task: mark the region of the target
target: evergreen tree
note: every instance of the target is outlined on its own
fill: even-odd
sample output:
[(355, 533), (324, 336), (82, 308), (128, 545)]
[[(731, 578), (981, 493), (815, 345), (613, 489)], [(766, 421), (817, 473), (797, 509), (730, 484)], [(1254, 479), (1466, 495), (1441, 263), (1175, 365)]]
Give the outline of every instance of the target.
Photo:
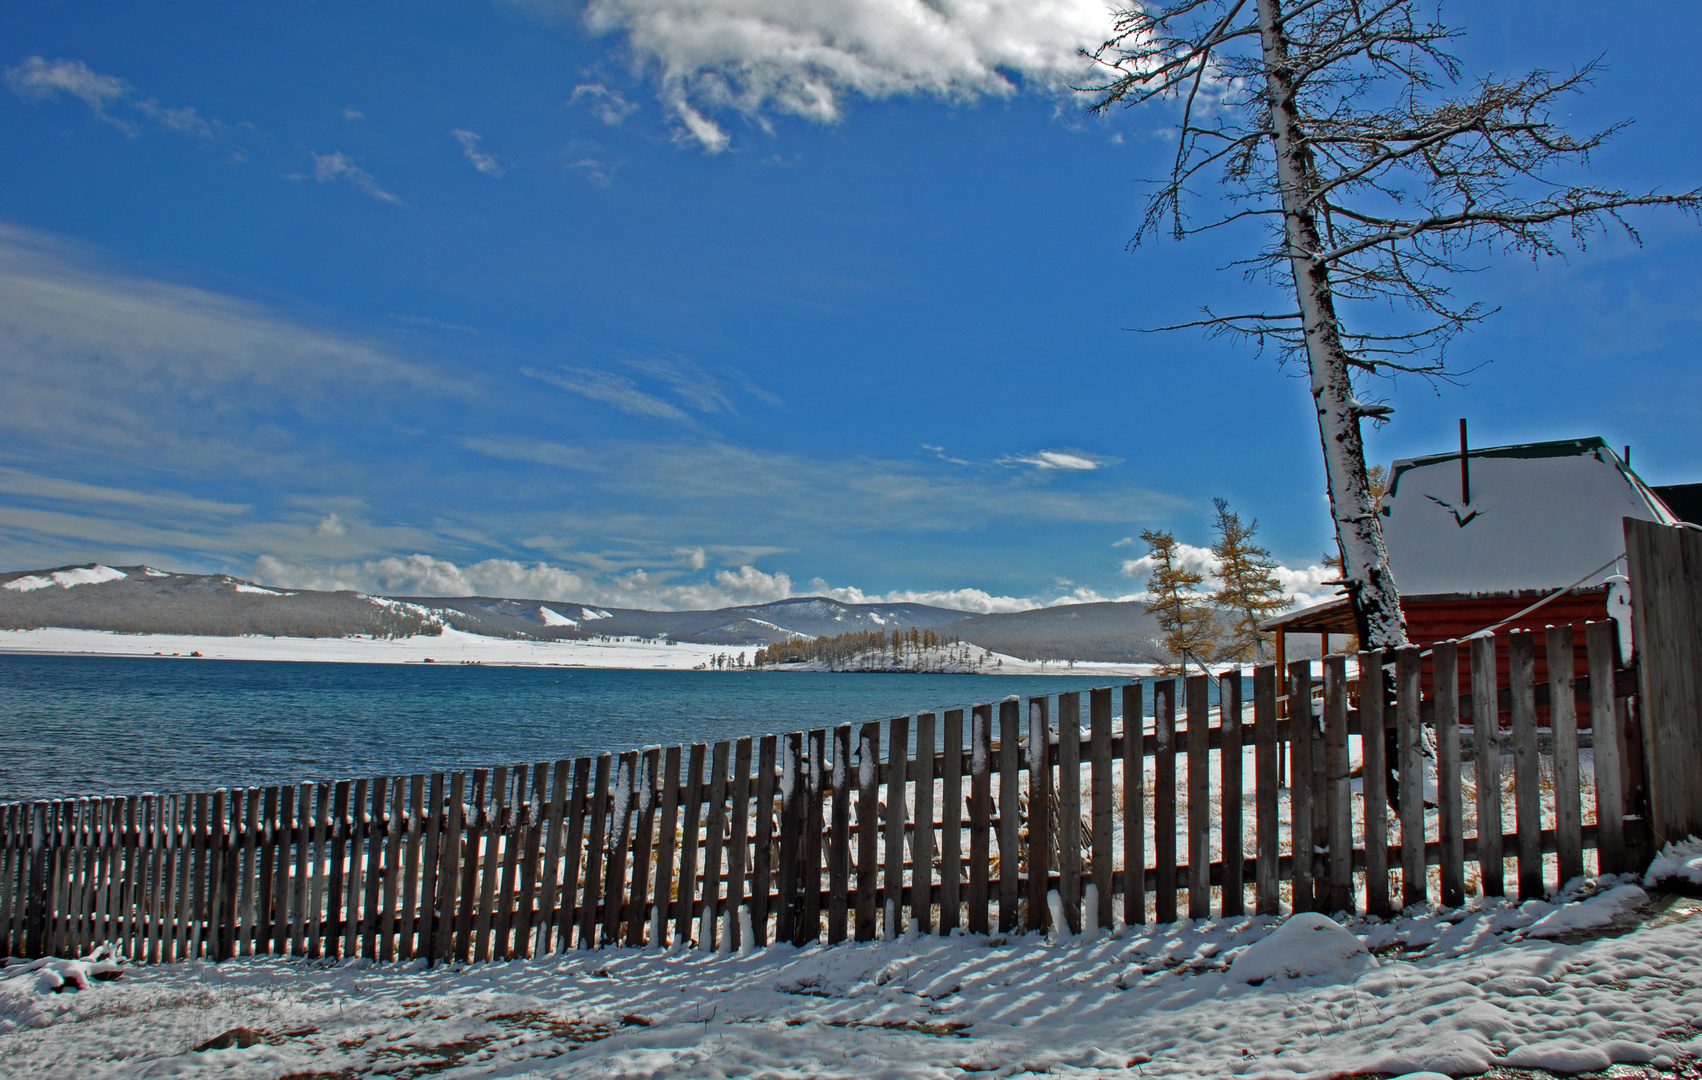
[(1259, 623), (1293, 604), (1293, 598), (1285, 594), (1275, 575), (1275, 564), (1268, 550), (1253, 543), (1258, 524), (1256, 519), (1244, 524), (1223, 498), (1215, 498), (1217, 540), (1212, 550), (1219, 563), (1215, 574), (1219, 587), (1212, 600), (1232, 618), (1229, 640), (1220, 650), (1220, 657), (1237, 661), (1265, 662), (1272, 636), (1257, 629)]
[(1219, 628), (1211, 608), (1198, 594), (1197, 589), (1204, 578), (1180, 564), (1177, 541), (1170, 532), (1159, 530), (1145, 530), (1140, 537), (1147, 543), (1154, 568), (1147, 582), (1152, 599), (1146, 604), (1145, 611), (1156, 616), (1163, 631), (1162, 644), (1175, 660), (1161, 669), (1164, 674), (1185, 674), (1189, 662), (1201, 667), (1212, 658)]

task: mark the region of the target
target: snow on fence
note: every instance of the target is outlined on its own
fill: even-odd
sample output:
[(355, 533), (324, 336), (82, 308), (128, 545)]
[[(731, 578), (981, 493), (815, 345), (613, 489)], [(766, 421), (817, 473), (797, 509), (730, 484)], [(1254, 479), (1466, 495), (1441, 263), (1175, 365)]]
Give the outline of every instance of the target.
[[(469, 961), (611, 945), (746, 948), (774, 941), (867, 940), (908, 932), (1078, 931), (1095, 926), (1191, 917), (1361, 906), (1376, 914), (1425, 900), (1458, 905), (1470, 889), (1502, 893), (1509, 862), (1518, 894), (1536, 895), (1584, 871), (1588, 849), (1602, 872), (1635, 866), (1646, 831), (1633, 806), (1640, 760), (1629, 705), (1634, 673), (1616, 670), (1613, 623), (1585, 626), (1587, 676), (1578, 675), (1572, 626), (1546, 630), (1547, 684), (1534, 682), (1535, 635), (1510, 633), (1511, 676), (1499, 686), (1491, 637), (1440, 646), (1288, 664), (1286, 696), (1271, 665), (1217, 676), (1220, 708), (1210, 708), (1208, 676), (1152, 680), (1148, 716), (1141, 684), (1007, 701), (876, 723), (491, 769), (276, 787), (11, 804), (0, 808), (0, 955), (78, 955), (109, 941), (140, 962), (259, 954)], [(1493, 712), (1497, 723), (1461, 726)]]

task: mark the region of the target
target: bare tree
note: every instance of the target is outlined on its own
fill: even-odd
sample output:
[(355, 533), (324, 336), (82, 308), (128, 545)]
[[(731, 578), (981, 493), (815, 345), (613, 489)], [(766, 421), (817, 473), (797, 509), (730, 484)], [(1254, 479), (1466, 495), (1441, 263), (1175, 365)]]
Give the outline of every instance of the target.
[[(1623, 125), (1580, 137), (1565, 132), (1551, 118), (1560, 100), (1589, 86), (1594, 64), (1562, 77), (1540, 70), (1512, 80), (1490, 76), (1465, 87), (1449, 45), (1459, 32), (1440, 23), (1419, 0), (1176, 0), (1133, 7), (1117, 15), (1115, 35), (1091, 55), (1104, 78), (1087, 87), (1095, 112), (1159, 101), (1179, 108), (1178, 141), (1168, 177), (1158, 182), (1132, 247), (1165, 232), (1178, 239), (1241, 221), (1263, 222), (1268, 241), (1237, 266), (1294, 297), (1294, 309), (1224, 314), (1205, 308), (1202, 318), (1162, 330), (1196, 327), (1275, 348), (1282, 360), (1306, 361), (1315, 402), (1336, 536), (1361, 641), (1373, 649), (1406, 644), (1405, 628), (1368, 486), (1360, 422), (1392, 412), (1355, 387), (1370, 377), (1409, 373), (1442, 382), (1459, 376), (1445, 355), (1451, 338), (1492, 312), (1478, 302), (1456, 298), (1451, 283), (1471, 252), (1553, 256), (1611, 226), (1638, 238), (1622, 211), (1641, 206), (1675, 206), (1694, 214), (1702, 205), (1702, 188), (1680, 194), (1634, 193), (1558, 180), (1555, 173), (1588, 164), (1591, 153)], [(1228, 208), (1206, 223), (1194, 223), (1183, 206), (1195, 183), (1214, 174), (1228, 191)]]

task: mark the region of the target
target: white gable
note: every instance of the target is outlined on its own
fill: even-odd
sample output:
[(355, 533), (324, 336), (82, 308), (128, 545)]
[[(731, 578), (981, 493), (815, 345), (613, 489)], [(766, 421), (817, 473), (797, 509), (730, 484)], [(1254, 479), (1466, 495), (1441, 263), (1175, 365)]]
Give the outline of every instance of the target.
[[(1599, 438), (1469, 450), (1470, 502), (1463, 502), (1459, 454), (1396, 460), (1382, 507), (1382, 532), (1401, 595), (1471, 594), (1568, 587), (1624, 551), (1622, 518), (1671, 521), (1664, 507)], [(1593, 584), (1620, 570), (1608, 566), (1590, 577)]]

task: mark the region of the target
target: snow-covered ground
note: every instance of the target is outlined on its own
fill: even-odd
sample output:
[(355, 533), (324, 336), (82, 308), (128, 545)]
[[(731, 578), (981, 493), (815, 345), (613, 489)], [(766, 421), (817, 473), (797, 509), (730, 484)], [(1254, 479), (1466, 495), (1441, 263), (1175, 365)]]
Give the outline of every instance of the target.
[[(1390, 922), (1337, 924), (1312, 915), (1123, 928), (1062, 940), (966, 936), (727, 953), (617, 949), (530, 961), (437, 968), (261, 959), (129, 969), (113, 982), (67, 961), (0, 975), (0, 1075), (81, 1077), (572, 1076), (955, 1077), (977, 1072), (995, 1075), (1319, 1077), (1432, 1070), (1462, 1076), (1500, 1066), (1572, 1073), (1623, 1064), (1695, 1069), (1702, 1019), (1702, 901), (1644, 894), (1629, 878), (1577, 886), (1564, 903), (1478, 901), (1458, 911), (1427, 910)], [(227, 1049), (193, 1049), (238, 1027), (250, 1032)]]
[(729, 647), (625, 638), (606, 641), (539, 641), (496, 638), (445, 628), (441, 636), (420, 636), (398, 639), (134, 634), (58, 628), (0, 631), (0, 652), (113, 656), (200, 656), (205, 659), (306, 661), (356, 663), (456, 663), (473, 662), (491, 665), (686, 670), (708, 663), (713, 656), (738, 651)]
[[(551, 641), (516, 640), (470, 634), (446, 626), (441, 636), (418, 636), (398, 639), (138, 634), (59, 628), (0, 630), (0, 653), (117, 656), (199, 656), (206, 659), (376, 663), (475, 663), (509, 666), (553, 666), (618, 669), (689, 670), (709, 665), (715, 656), (753, 655), (757, 646), (712, 645), (627, 638), (598, 641), (557, 640)], [(1141, 677), (1152, 673), (1152, 666), (1095, 662), (1029, 661), (990, 652), (986, 665), (972, 670), (981, 674), (1094, 676), (1106, 678)], [(813, 665), (786, 665), (765, 671), (824, 670)]]

